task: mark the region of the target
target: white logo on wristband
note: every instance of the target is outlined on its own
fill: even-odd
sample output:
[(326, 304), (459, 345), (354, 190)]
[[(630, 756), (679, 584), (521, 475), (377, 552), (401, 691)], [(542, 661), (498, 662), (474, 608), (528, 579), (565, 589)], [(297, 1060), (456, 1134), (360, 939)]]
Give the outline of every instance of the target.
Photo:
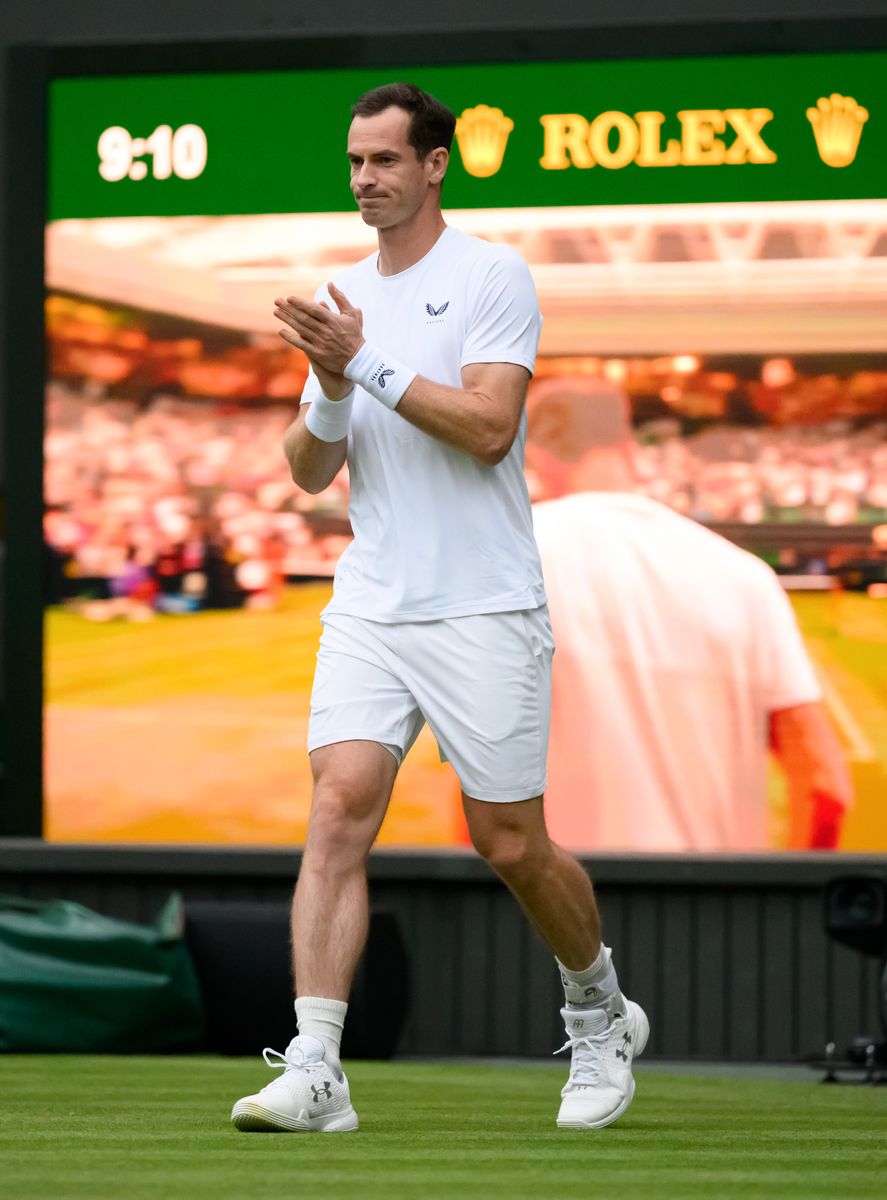
[(383, 354), (375, 347), (366, 342), (345, 366), (343, 374), (393, 411), (417, 374), (414, 371), (389, 356)]

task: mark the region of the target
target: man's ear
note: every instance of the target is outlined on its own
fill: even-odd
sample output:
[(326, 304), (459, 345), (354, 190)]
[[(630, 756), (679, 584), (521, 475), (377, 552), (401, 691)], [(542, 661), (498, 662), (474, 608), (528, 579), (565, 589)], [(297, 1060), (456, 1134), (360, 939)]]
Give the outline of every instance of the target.
[(568, 462), (576, 455), (575, 435), (572, 425), (572, 402), (568, 397), (561, 398), (554, 394), (528, 409), (528, 419), (527, 440), (562, 462)]
[(438, 184), (442, 182), (448, 166), (449, 158), (449, 151), (443, 147), (438, 147), (430, 152), (425, 160), (427, 176), (429, 183)]

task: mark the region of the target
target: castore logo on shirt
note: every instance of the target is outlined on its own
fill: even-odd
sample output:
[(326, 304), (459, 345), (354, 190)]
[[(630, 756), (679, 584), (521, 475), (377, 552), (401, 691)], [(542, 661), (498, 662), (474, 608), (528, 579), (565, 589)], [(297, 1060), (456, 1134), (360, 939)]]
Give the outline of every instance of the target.
[(426, 303), (425, 307), (426, 311), (431, 319), (426, 324), (439, 323), (448, 307), (449, 301), (443, 303), (440, 307), (436, 308), (430, 303)]

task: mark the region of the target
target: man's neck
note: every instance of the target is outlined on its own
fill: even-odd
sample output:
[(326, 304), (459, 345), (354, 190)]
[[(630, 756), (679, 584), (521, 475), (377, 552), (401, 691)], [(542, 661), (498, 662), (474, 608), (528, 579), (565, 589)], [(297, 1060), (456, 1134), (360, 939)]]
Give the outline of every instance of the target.
[(634, 493), (638, 488), (638, 480), (630, 454), (624, 447), (604, 450), (598, 450), (587, 455), (576, 464), (570, 474), (568, 492), (590, 491)]
[(378, 270), (382, 276), (391, 276), (406, 270), (424, 257), (434, 246), (447, 226), (438, 207), (428, 211), (421, 209), (409, 223), (389, 229), (378, 230), (379, 242)]

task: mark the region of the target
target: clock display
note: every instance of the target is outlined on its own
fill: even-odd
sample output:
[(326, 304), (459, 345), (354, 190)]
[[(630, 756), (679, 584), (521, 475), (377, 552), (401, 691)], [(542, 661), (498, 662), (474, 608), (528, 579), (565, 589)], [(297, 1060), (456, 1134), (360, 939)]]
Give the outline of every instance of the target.
[[(150, 176), (159, 181), (173, 176), (186, 180), (196, 179), (204, 170), (207, 162), (207, 139), (204, 130), (197, 124), (185, 124), (174, 130), (169, 124), (156, 126), (148, 138), (133, 137), (127, 129), (118, 125), (107, 127), (98, 138), (99, 174), (107, 182), (118, 182), (127, 178), (136, 182)], [(144, 160), (146, 156), (150, 158), (150, 165)]]

